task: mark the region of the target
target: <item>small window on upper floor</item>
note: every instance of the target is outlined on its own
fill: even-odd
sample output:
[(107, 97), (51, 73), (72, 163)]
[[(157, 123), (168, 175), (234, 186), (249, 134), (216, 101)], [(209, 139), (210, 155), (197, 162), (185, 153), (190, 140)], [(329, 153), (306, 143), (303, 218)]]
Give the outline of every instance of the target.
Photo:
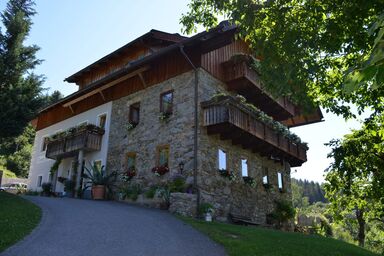
[(157, 147), (157, 166), (165, 166), (169, 167), (169, 155), (170, 149), (169, 145), (163, 145), (165, 146), (161, 146)]
[(160, 95), (160, 112), (164, 114), (169, 115), (173, 113), (173, 91), (167, 91), (169, 92), (165, 92)]
[(49, 140), (49, 138), (47, 137), (43, 137), (42, 140), (42, 144), (41, 149), (42, 153), (44, 151), (46, 151)]
[(129, 114), (129, 123), (133, 125), (137, 125), (139, 123), (140, 119), (140, 104), (138, 101), (137, 103), (130, 105)]
[(278, 188), (281, 192), (283, 189), (283, 185), (284, 187), (283, 181), (283, 177), (282, 172), (278, 172), (277, 174), (278, 182)]
[(218, 169), (221, 170), (227, 170), (227, 159), (226, 152), (224, 150), (220, 149), (218, 149)]
[(107, 116), (107, 114), (101, 114), (103, 115), (99, 115), (98, 118), (98, 126), (103, 129), (105, 129), (106, 122)]
[(244, 177), (248, 177), (248, 160), (246, 159), (241, 159), (241, 166), (242, 176)]
[(262, 181), (263, 185), (267, 185), (269, 184), (268, 169), (269, 168), (265, 167), (263, 168), (263, 172)]

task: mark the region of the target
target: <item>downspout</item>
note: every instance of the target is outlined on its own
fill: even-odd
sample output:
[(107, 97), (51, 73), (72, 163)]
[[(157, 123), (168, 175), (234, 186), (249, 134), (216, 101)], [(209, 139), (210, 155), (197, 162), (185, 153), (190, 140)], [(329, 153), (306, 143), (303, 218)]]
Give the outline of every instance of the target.
[(198, 157), (198, 129), (199, 125), (198, 112), (198, 71), (196, 67), (187, 55), (184, 50), (183, 45), (179, 45), (179, 47), (180, 51), (185, 58), (194, 70), (194, 76), (195, 74), (194, 83), (194, 153), (194, 157), (193, 166), (194, 170), (193, 174), (194, 178), (194, 183), (193, 185), (197, 195), (196, 202), (196, 214), (198, 214), (200, 203), (200, 191), (197, 184), (197, 179)]

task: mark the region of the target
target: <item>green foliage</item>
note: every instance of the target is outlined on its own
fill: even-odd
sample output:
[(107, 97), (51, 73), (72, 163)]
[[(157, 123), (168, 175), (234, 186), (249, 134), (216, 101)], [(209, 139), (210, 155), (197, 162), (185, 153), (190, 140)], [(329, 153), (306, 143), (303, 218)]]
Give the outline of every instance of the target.
[(57, 159), (51, 167), (50, 170), (50, 174), (53, 176), (58, 170), (59, 166), (61, 163), (61, 159)]
[[(212, 28), (218, 24), (218, 18), (223, 16), (228, 19), (230, 23), (238, 26), (238, 37), (246, 41), (252, 49), (252, 53), (258, 60), (254, 62), (254, 67), (259, 74), (265, 87), (275, 96), (286, 96), (291, 98), (294, 102), (303, 106), (308, 110), (318, 103), (328, 110), (346, 117), (354, 116), (347, 103), (353, 103), (357, 105), (359, 113), (369, 106), (378, 112), (383, 111), (384, 105), (382, 99), (384, 95), (383, 84), (380, 80), (383, 72), (383, 18), (384, 2), (380, 0), (346, 2), (341, 0), (306, 1), (302, 0), (250, 1), (191, 0), (189, 12), (183, 15), (181, 19), (185, 32), (190, 33), (196, 30), (196, 25), (202, 25), (207, 28)], [(356, 78), (358, 85), (349, 85), (351, 79), (347, 79), (350, 75)]]
[(108, 175), (104, 167), (105, 166), (99, 166), (95, 161), (92, 165), (90, 162), (90, 168), (89, 168), (85, 166), (85, 172), (82, 176), (82, 178), (89, 180), (86, 182), (88, 184), (87, 187), (98, 185), (100, 185), (111, 186), (113, 181), (112, 180), (112, 179), (116, 179), (116, 172), (112, 172)]
[(230, 256), (247, 255), (260, 255), (277, 256), (286, 255), (305, 256), (309, 255), (314, 256), (338, 256), (342, 255), (355, 256), (372, 256), (377, 255), (353, 245), (330, 238), (320, 237), (322, 236), (304, 235), (299, 233), (287, 232), (281, 232), (281, 231), (256, 227), (243, 226), (221, 223), (200, 221), (189, 218), (180, 218), (207, 235), (213, 240), (222, 245)]
[(66, 179), (64, 182), (64, 191), (68, 193), (69, 191), (69, 193), (74, 191), (76, 183), (75, 185), (75, 182), (71, 179)]
[[(322, 187), (318, 182), (303, 180), (297, 180), (293, 178), (291, 180), (292, 191), (293, 197), (294, 207), (301, 207), (300, 205), (305, 204), (307, 203), (303, 201), (307, 201), (309, 204), (313, 204), (317, 202), (321, 202), (326, 203), (327, 201), (325, 197), (325, 192)], [(305, 207), (304, 205), (302, 206)]]
[(36, 59), (36, 54), (39, 49), (37, 45), (25, 46), (24, 43), (29, 34), (32, 23), (31, 19), (36, 13), (33, 8), (34, 4), (32, 0), (10, 0), (1, 16), (2, 25), (6, 32), (0, 31), (0, 88), (1, 92), (0, 97), (0, 116), (2, 123), (0, 130), (0, 138), (14, 137), (20, 135), (29, 122), (36, 116), (38, 110), (42, 107), (44, 100), (42, 94), (43, 89), (42, 84), (44, 80), (42, 76), (34, 75), (33, 70), (37, 65), (41, 63), (41, 60)]
[(8, 178), (15, 178), (17, 177), (16, 174), (10, 171), (4, 167), (5, 166), (0, 165), (0, 171), (3, 171), (3, 177)]
[(206, 203), (201, 203), (199, 206), (199, 215), (202, 216), (208, 213), (212, 213), (214, 212), (214, 208), (212, 204), (208, 203), (204, 202)]
[(295, 210), (292, 205), (291, 202), (282, 200), (278, 200), (280, 201), (275, 201), (275, 207), (274, 211), (270, 214), (270, 217), (276, 221), (279, 228), (283, 225), (282, 224), (294, 218), (295, 214)]
[(50, 182), (45, 182), (41, 185), (44, 195), (49, 196), (51, 195), (52, 189), (52, 183)]
[(163, 200), (164, 208), (166, 208), (168, 209), (170, 205), (170, 194), (171, 192), (168, 186), (162, 186), (157, 189), (157, 193), (159, 197)]
[(0, 219), (0, 252), (1, 252), (18, 241), (22, 239), (32, 231), (36, 226), (39, 222), (41, 218), (41, 211), (39, 207), (32, 203), (22, 198), (12, 194), (4, 192), (0, 192), (0, 203), (1, 201), (0, 214), (1, 218)]
[(153, 199), (156, 194), (157, 188), (157, 186), (151, 186), (146, 192), (145, 190), (145, 194), (144, 192), (146, 198)]
[(125, 186), (120, 187), (119, 192), (122, 193), (123, 199), (128, 198), (134, 201), (136, 201), (140, 193), (141, 195), (142, 191), (142, 186), (139, 184), (131, 182), (128, 182), (123, 185)]
[(378, 116), (361, 129), (352, 132), (351, 134), (344, 136), (343, 140), (334, 140), (328, 144), (333, 147), (332, 152), (328, 155), (334, 159), (327, 171), (325, 187), (326, 195), (330, 202), (330, 211), (336, 221), (343, 222), (354, 222), (355, 228), (350, 231), (358, 231), (354, 237), (358, 240), (360, 245), (363, 246), (365, 241), (365, 234), (368, 222), (373, 219), (384, 221), (384, 193), (383, 189), (384, 183), (384, 175), (382, 171), (384, 164), (384, 134), (382, 129), (384, 122), (384, 116)]
[(182, 175), (175, 175), (170, 179), (172, 179), (170, 183), (169, 184), (169, 189), (171, 193), (178, 192), (185, 192), (186, 188), (185, 179)]

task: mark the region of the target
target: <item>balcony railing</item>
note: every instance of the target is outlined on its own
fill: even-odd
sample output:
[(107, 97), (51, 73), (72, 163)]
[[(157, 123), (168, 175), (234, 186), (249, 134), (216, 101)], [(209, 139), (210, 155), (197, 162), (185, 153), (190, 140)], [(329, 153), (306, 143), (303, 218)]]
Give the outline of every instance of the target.
[(229, 89), (245, 96), (250, 101), (266, 113), (271, 116), (280, 121), (291, 117), (295, 115), (295, 107), (293, 103), (289, 101), (286, 97), (274, 98), (271, 94), (264, 90), (260, 82), (258, 75), (250, 66), (246, 56), (239, 56), (242, 58), (232, 59), (223, 63), (224, 79), (228, 85)]
[(204, 117), (203, 121), (208, 130), (208, 134), (220, 134), (221, 139), (231, 139), (233, 144), (240, 144), (244, 148), (248, 148), (264, 156), (272, 157), (275, 159), (284, 159), (288, 161), (292, 167), (299, 166), (307, 160), (306, 155), (307, 147), (302, 143), (296, 143), (284, 136), (264, 122), (259, 119), (253, 111), (243, 104), (228, 96), (219, 99), (207, 101), (202, 103)]
[(97, 151), (101, 149), (102, 136), (103, 136), (105, 130), (98, 128), (98, 129), (85, 127), (84, 129), (74, 132), (74, 133), (62, 136), (61, 137), (51, 141), (47, 144), (46, 157), (48, 158), (55, 159), (68, 157), (75, 156), (79, 150), (83, 150), (86, 152)]

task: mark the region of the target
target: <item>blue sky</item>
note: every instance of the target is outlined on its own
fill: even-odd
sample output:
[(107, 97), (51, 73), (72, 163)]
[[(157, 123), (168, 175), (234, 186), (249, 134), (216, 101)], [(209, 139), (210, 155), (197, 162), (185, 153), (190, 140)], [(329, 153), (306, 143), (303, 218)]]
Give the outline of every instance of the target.
[[(63, 1), (36, 0), (36, 9), (38, 13), (33, 19), (34, 24), (27, 43), (37, 45), (41, 47), (37, 57), (45, 61), (36, 70), (36, 74), (44, 74), (46, 78), (45, 87), (50, 87), (49, 91), (58, 90), (67, 95), (77, 90), (77, 86), (63, 82), (65, 78), (114, 50), (152, 29), (156, 29), (174, 33), (181, 33), (181, 26), (179, 22), (182, 13), (187, 11), (188, 0), (168, 0), (138, 1), (115, 0), (111, 1), (99, 0), (67, 0)], [(355, 121), (346, 122), (341, 118), (323, 111), (325, 119), (322, 123), (314, 124), (292, 129), (297, 134), (305, 141), (309, 143), (310, 148), (307, 154), (308, 160), (301, 168), (293, 168), (293, 177), (318, 181), (323, 181), (323, 170), (329, 166), (330, 159), (325, 158), (330, 149), (322, 145), (334, 138), (339, 138), (353, 128), (359, 128), (359, 123)], [(4, 10), (6, 1), (0, 0), (0, 10)]]

